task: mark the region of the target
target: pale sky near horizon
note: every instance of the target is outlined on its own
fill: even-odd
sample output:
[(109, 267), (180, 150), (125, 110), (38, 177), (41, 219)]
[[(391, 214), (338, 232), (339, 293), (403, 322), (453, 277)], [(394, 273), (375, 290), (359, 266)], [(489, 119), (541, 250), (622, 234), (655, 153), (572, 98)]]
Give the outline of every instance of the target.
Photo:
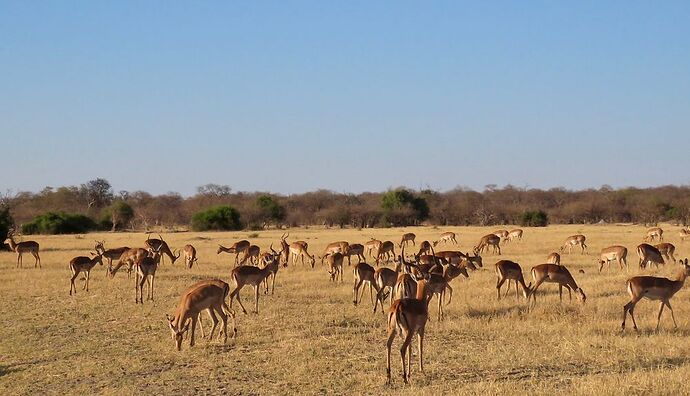
[(156, 194), (174, 191), (188, 196), (205, 183), (228, 184), (235, 190), (297, 193), (323, 188), (341, 192), (379, 191), (399, 186), (445, 190), (462, 185), (480, 190), (488, 184), (579, 189), (609, 184), (615, 187), (690, 184), (690, 2), (587, 1), (395, 2), (348, 1), (222, 2), (182, 2), (0, 1), (0, 134), (5, 171), (0, 172), (0, 191), (38, 191), (47, 186), (78, 185), (99, 176), (108, 179), (116, 190), (144, 190)]

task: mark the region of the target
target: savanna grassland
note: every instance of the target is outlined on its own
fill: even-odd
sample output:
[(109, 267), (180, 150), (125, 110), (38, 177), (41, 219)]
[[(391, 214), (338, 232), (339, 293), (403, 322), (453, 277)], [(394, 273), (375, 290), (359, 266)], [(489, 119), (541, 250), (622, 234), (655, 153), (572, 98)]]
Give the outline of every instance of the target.
[[(588, 296), (584, 307), (575, 298), (559, 303), (556, 285), (542, 284), (536, 308), (528, 313), (522, 300), (496, 298), (494, 264), (500, 257), (484, 253), (484, 268), (453, 281), (453, 301), (445, 308), (446, 319), (439, 323), (433, 301), (424, 352), (426, 375), (420, 373), (413, 357), (411, 385), (403, 387), (397, 340), (393, 348), (393, 386), (385, 386), (386, 319), (382, 313), (373, 314), (368, 295), (358, 307), (352, 304), (352, 268), (345, 266), (345, 283), (333, 284), (317, 258), (315, 270), (299, 264), (279, 269), (274, 296), (260, 296), (260, 314), (243, 315), (236, 303), (238, 336), (223, 346), (218, 340), (204, 341), (197, 331), (197, 345), (190, 349), (186, 340), (182, 352), (176, 352), (164, 314), (173, 312), (181, 292), (195, 281), (216, 276), (228, 282), (234, 256), (215, 253), (218, 243), (228, 246), (237, 239), (248, 239), (266, 249), (272, 243), (276, 248), (282, 231), (260, 231), (258, 237), (249, 237), (250, 232), (211, 232), (162, 234), (173, 250), (191, 242), (198, 250), (199, 262), (191, 271), (179, 261), (173, 266), (166, 257), (156, 276), (155, 303), (134, 304), (134, 282), (121, 270), (113, 280), (105, 278), (105, 266), (93, 268), (89, 293), (82, 291), (79, 279), (77, 296), (69, 296), (69, 259), (93, 251), (94, 239), (106, 239), (106, 247), (143, 246), (145, 233), (90, 234), (82, 236), (38, 236), (31, 238), (41, 244), (42, 269), (33, 269), (33, 258), (24, 256), (24, 269), (15, 269), (15, 253), (0, 252), (0, 394), (132, 394), (142, 391), (152, 394), (224, 393), (229, 394), (278, 394), (425, 393), (514, 394), (524, 392), (543, 394), (561, 391), (578, 394), (690, 394), (686, 370), (690, 369), (690, 292), (685, 287), (671, 301), (679, 326), (675, 330), (667, 310), (659, 333), (654, 332), (658, 302), (642, 301), (635, 311), (640, 329), (638, 335), (630, 328), (621, 336), (622, 307), (629, 299), (625, 287), (626, 278), (639, 272), (634, 248), (643, 241), (644, 227), (624, 225), (527, 227), (523, 241), (504, 245), (502, 258), (519, 261), (529, 283), (529, 268), (540, 263), (571, 234), (586, 234), (589, 254), (564, 254), (562, 260)], [(495, 229), (477, 227), (419, 228), (389, 229), (291, 229), (288, 241), (307, 240), (311, 253), (320, 253), (328, 242), (339, 240), (363, 243), (371, 237), (398, 242), (403, 232), (416, 232), (418, 241), (435, 239), (442, 231), (456, 231), (462, 251), (469, 251), (481, 236)], [(614, 243), (628, 246), (629, 273), (615, 267), (598, 274), (596, 260), (599, 250)], [(676, 258), (687, 257), (690, 244), (681, 242), (675, 226), (665, 225), (665, 240), (677, 245)], [(675, 263), (645, 272), (674, 277), (679, 269)], [(241, 291), (246, 308), (254, 307), (251, 287)], [(436, 248), (454, 250), (452, 245)]]

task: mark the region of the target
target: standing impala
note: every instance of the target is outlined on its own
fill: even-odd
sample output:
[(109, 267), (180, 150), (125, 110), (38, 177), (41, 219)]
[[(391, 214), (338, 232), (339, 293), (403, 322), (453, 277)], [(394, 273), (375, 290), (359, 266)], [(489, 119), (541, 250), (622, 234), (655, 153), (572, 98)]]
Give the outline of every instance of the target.
[(324, 251), (320, 257), (321, 261), (322, 266), (324, 261), (324, 260), (329, 254), (338, 253), (345, 254), (349, 246), (349, 243), (345, 241), (339, 241), (333, 242), (328, 244), (324, 250)]
[(675, 246), (673, 244), (669, 243), (659, 243), (661, 244), (654, 245), (661, 254), (666, 260), (671, 260), (671, 262), (676, 262), (676, 260), (674, 254), (675, 250)]
[(165, 242), (162, 238), (159, 233), (159, 239), (155, 239), (149, 238), (149, 234), (147, 234), (147, 239), (145, 242), (146, 248), (151, 252), (155, 251), (159, 251), (162, 255), (166, 255), (170, 258), (172, 265), (179, 258), (181, 253), (178, 252), (177, 256), (174, 256), (166, 241)]
[(545, 282), (550, 283), (557, 283), (559, 286), (559, 298), (562, 303), (562, 290), (564, 286), (569, 290), (570, 301), (572, 297), (571, 291), (575, 291), (578, 297), (583, 304), (586, 300), (586, 296), (580, 287), (579, 288), (574, 279), (566, 267), (553, 264), (541, 264), (532, 268), (531, 273), (535, 283), (529, 294), (533, 301), (533, 306), (536, 305), (536, 292), (540, 285)]
[(439, 243), (443, 242), (444, 243), (449, 243), (458, 244), (458, 242), (456, 238), (456, 234), (453, 232), (445, 232), (443, 233), (442, 233), (437, 241), (433, 242), (433, 246), (436, 247)]
[(415, 245), (415, 241), (416, 235), (413, 233), (406, 233), (402, 235), (401, 242), (400, 241), (399, 247), (403, 248), (402, 247), (407, 245), (411, 242), (413, 243), (413, 247)]
[(492, 233), (484, 236), (481, 238), (477, 246), (475, 246), (474, 251), (475, 254), (481, 254), (486, 247), (488, 252), (488, 246), (492, 246), (494, 254), (497, 250), (499, 255), (501, 255), (500, 245), (501, 238)]
[(331, 281), (336, 283), (339, 275), (341, 284), (343, 281), (343, 262), (344, 258), (343, 254), (339, 252), (335, 252), (327, 255), (326, 259), (328, 266), (328, 272), (330, 276)]
[(396, 335), (400, 333), (403, 339), (403, 343), (400, 349), (403, 373), (402, 375), (404, 383), (408, 384), (411, 361), (411, 342), (416, 333), (418, 336), (418, 349), (420, 372), (424, 374), (423, 363), (423, 342), (425, 331), (425, 326), (429, 317), (425, 291), (426, 285), (426, 280), (421, 279), (418, 283), (417, 288), (416, 298), (407, 298), (396, 300), (390, 308), (388, 318), (387, 362), (387, 380), (390, 385), (391, 379), (391, 348)]
[[(354, 297), (353, 304), (356, 305), (361, 301), (365, 287), (365, 283), (369, 284), (371, 301), (374, 305), (372, 290), (373, 287), (377, 292), (377, 296), (379, 295), (380, 289), (376, 283), (374, 277), (375, 272), (373, 267), (366, 263), (360, 263), (354, 266), (353, 271), (354, 282), (353, 291)], [(358, 300), (357, 295), (361, 287), (361, 292)]]
[(420, 247), (419, 251), (417, 255), (430, 254), (432, 254), (432, 246), (430, 242), (425, 240), (420, 245)]
[(374, 312), (375, 314), (379, 300), (383, 309), (383, 305), (386, 297), (390, 297), (390, 307), (393, 303), (393, 292), (398, 276), (397, 272), (389, 268), (381, 267), (376, 269), (374, 275), (374, 279), (379, 289), (375, 301)]
[(38, 267), (41, 268), (41, 263), (39, 253), (39, 244), (34, 241), (28, 241), (18, 242), (18, 243), (14, 241), (14, 232), (10, 231), (7, 235), (7, 239), (3, 243), (8, 243), (11, 250), (17, 253), (17, 268), (21, 268), (23, 262), (22, 255), (25, 253), (30, 253), (35, 259), (35, 263), (34, 268)]
[(240, 294), (241, 289), (246, 285), (250, 285), (254, 288), (255, 302), (255, 314), (259, 313), (258, 305), (259, 295), (259, 285), (273, 273), (277, 272), (279, 265), (280, 257), (279, 253), (275, 253), (272, 262), (267, 265), (263, 268), (259, 268), (254, 266), (248, 265), (238, 266), (231, 271), (231, 275), (236, 285), (235, 289), (230, 294), (230, 307), (232, 307), (232, 302), (235, 296), (245, 315), (247, 312), (241, 301)]
[(139, 302), (143, 304), (143, 289), (145, 282), (148, 286), (147, 295), (147, 301), (149, 300), (153, 301), (154, 286), (155, 274), (161, 259), (161, 253), (162, 245), (159, 245), (158, 249), (153, 250), (153, 255), (151, 255), (144, 257), (135, 264), (135, 304), (139, 303)]
[(564, 252), (567, 247), (569, 255), (572, 251), (572, 248), (576, 246), (580, 246), (581, 250), (581, 254), (584, 254), (585, 250), (588, 246), (585, 244), (586, 236), (580, 234), (574, 235), (567, 238), (566, 239), (560, 248), (560, 253)]
[(129, 247), (120, 247), (106, 250), (104, 246), (105, 240), (103, 241), (96, 241), (95, 250), (98, 254), (102, 255), (107, 261), (108, 265), (108, 269), (112, 268), (112, 260), (120, 260), (124, 252), (130, 249)]
[(127, 270), (128, 276), (128, 280), (131, 276), (131, 272), (135, 264), (145, 257), (149, 255), (149, 250), (142, 248), (132, 248), (128, 249), (122, 253), (120, 259), (115, 267), (108, 266), (108, 274), (110, 278), (114, 277), (117, 272), (123, 265), (127, 264), (128, 266)]
[(358, 259), (358, 263), (365, 261), (366, 259), (364, 255), (364, 246), (361, 244), (355, 243), (357, 244), (350, 244), (347, 249), (343, 254), (348, 258), (348, 266), (352, 265), (351, 264), (351, 257), (356, 255)]
[(395, 257), (394, 247), (396, 247), (392, 241), (384, 241), (380, 246), (377, 252), (375, 261), (377, 266), (378, 266), (381, 260), (385, 257), (386, 261), (390, 259), (390, 257)]
[(253, 265), (257, 265), (259, 261), (259, 257), (261, 253), (261, 250), (259, 246), (255, 245), (251, 245), (246, 251), (244, 256), (240, 261), (239, 265), (245, 265), (249, 260), (249, 264)]
[(184, 259), (185, 263), (186, 266), (191, 269), (194, 263), (198, 261), (198, 259), (196, 255), (196, 249), (190, 244), (188, 244), (183, 247), (182, 251), (184, 255)]
[(648, 244), (644, 243), (637, 246), (637, 252), (639, 259), (639, 265), (640, 269), (644, 269), (649, 264), (655, 264), (658, 269), (659, 264), (665, 264), (664, 258), (662, 256), (661, 252), (655, 247)]
[(297, 265), (297, 259), (301, 257), (302, 264), (304, 265), (304, 260), (305, 256), (309, 258), (311, 267), (314, 268), (315, 262), (315, 256), (311, 255), (307, 250), (306, 246), (298, 241), (299, 242), (293, 242), (289, 247), (290, 256), (292, 257), (293, 264)]
[(654, 227), (648, 229), (643, 239), (645, 242), (648, 241), (654, 241), (656, 240), (663, 241), (663, 229), (659, 227)]
[(507, 242), (520, 241), (522, 240), (523, 233), (523, 229), (515, 229), (510, 231), (507, 237)]
[(553, 252), (547, 256), (546, 263), (548, 263), (560, 265), (561, 261), (561, 257), (559, 253)]
[(621, 269), (622, 270), (624, 265), (627, 272), (628, 268), (627, 260), (626, 260), (628, 251), (626, 247), (618, 245), (614, 245), (601, 250), (599, 261), (599, 273), (602, 270), (604, 265), (608, 263), (608, 269), (610, 269), (610, 261), (616, 261)]
[(656, 330), (658, 330), (662, 313), (665, 305), (670, 309), (675, 328), (677, 326), (672, 308), (670, 304), (670, 299), (683, 287), (685, 280), (690, 274), (690, 267), (687, 259), (679, 261), (682, 271), (677, 280), (674, 281), (667, 278), (648, 276), (638, 276), (631, 278), (627, 281), (627, 289), (632, 299), (624, 307), (624, 318), (621, 326), (624, 331), (628, 311), (633, 321), (633, 329), (638, 330), (634, 316), (634, 309), (637, 303), (643, 298), (660, 301), (659, 311), (657, 318)]
[(683, 242), (685, 239), (690, 237), (690, 230), (685, 228), (682, 228), (679, 232), (679, 236)]
[[(225, 304), (225, 299), (228, 295), (230, 289), (228, 284), (219, 280), (204, 280), (194, 285), (185, 292), (181, 297), (177, 307), (173, 318), (166, 316), (177, 350), (180, 352), (185, 333), (189, 330), (189, 325), (188, 321), (191, 321), (190, 347), (194, 346), (195, 342), (195, 329), (200, 313), (205, 310), (209, 310), (215, 319), (214, 313), (221, 317), (223, 324), (222, 333), (224, 336), (224, 343), (227, 342), (227, 317), (230, 316), (233, 322), (233, 338), (236, 336), (237, 330), (235, 322), (235, 313)], [(212, 339), (216, 323), (214, 321), (214, 327), (211, 332), (210, 339)]]
[(368, 255), (373, 258), (376, 258), (373, 254), (374, 250), (378, 252), (381, 246), (382, 242), (382, 241), (372, 238), (369, 241), (365, 242), (364, 246), (366, 250)]
[(228, 248), (223, 246), (219, 244), (218, 247), (217, 254), (220, 254), (222, 252), (229, 253), (235, 253), (235, 266), (237, 266), (239, 259), (239, 255), (247, 251), (251, 245), (249, 241), (245, 240), (241, 240), (236, 242)]
[(510, 289), (510, 282), (511, 280), (515, 282), (515, 292), (516, 300), (519, 299), (519, 293), (518, 286), (521, 286), (523, 290), (523, 295), (525, 299), (529, 299), (531, 288), (531, 282), (528, 286), (525, 283), (522, 270), (519, 264), (508, 260), (500, 260), (495, 265), (495, 271), (498, 279), (496, 286), (499, 301), (501, 297), (501, 288), (504, 282), (509, 281), (506, 289), (505, 298), (508, 294)]
[(70, 282), (70, 295), (72, 295), (72, 290), (76, 295), (76, 288), (75, 281), (79, 274), (79, 273), (84, 272), (85, 276), (85, 282), (83, 290), (89, 291), (88, 287), (89, 283), (91, 269), (97, 264), (103, 265), (102, 258), (101, 254), (94, 254), (93, 258), (85, 256), (79, 256), (74, 258), (70, 261), (69, 265), (72, 275)]
[(506, 241), (509, 235), (509, 233), (508, 231), (504, 229), (500, 229), (493, 232), (493, 234), (500, 238), (501, 242)]

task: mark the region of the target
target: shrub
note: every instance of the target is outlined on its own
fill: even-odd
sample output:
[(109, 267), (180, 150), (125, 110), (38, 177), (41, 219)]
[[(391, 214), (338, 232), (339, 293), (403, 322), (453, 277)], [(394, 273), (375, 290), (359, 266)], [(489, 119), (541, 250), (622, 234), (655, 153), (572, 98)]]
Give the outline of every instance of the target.
[(23, 234), (64, 234), (85, 233), (96, 229), (97, 225), (92, 219), (86, 216), (78, 214), (73, 214), (61, 212), (50, 212), (37, 216), (31, 221), (22, 225), (21, 229)]
[(192, 220), (191, 225), (193, 230), (197, 231), (216, 230), (238, 230), (242, 228), (240, 220), (240, 215), (238, 211), (229, 205), (218, 206), (202, 211), (198, 212), (192, 216)]
[(131, 206), (123, 200), (117, 200), (104, 209), (101, 221), (101, 227), (107, 227), (111, 229), (111, 231), (115, 231), (119, 228), (124, 228), (134, 217), (134, 212)]
[(540, 227), (544, 227), (548, 225), (548, 215), (543, 211), (539, 210), (537, 211), (526, 211), (521, 214), (519, 218), (519, 223), (521, 226)]
[[(5, 208), (0, 209), (0, 239), (1, 237), (0, 243), (6, 239), (9, 231), (12, 226), (13, 226), (14, 222), (12, 218), (8, 207), (3, 207)], [(0, 245), (0, 249), (2, 249), (2, 245)]]

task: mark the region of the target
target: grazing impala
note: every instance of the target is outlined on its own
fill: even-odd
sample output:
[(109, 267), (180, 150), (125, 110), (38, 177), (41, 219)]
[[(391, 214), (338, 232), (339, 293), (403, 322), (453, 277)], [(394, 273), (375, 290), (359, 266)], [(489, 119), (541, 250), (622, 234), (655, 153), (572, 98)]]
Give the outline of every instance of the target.
[(504, 229), (500, 229), (493, 232), (493, 234), (500, 238), (501, 241), (505, 241), (508, 237), (510, 232)]
[(586, 297), (582, 289), (578, 287), (574, 279), (566, 267), (553, 264), (541, 264), (532, 268), (531, 273), (535, 283), (529, 295), (533, 300), (533, 305), (536, 305), (536, 292), (540, 285), (545, 282), (550, 283), (557, 283), (559, 286), (559, 298), (562, 302), (562, 290), (564, 286), (569, 290), (570, 301), (572, 297), (571, 291), (575, 291), (578, 297), (583, 304), (586, 300)]
[[(225, 304), (225, 299), (228, 295), (230, 289), (228, 284), (219, 280), (206, 280), (197, 283), (181, 296), (173, 318), (166, 315), (167, 320), (172, 333), (173, 340), (175, 340), (177, 350), (180, 351), (183, 339), (185, 334), (189, 329), (189, 322), (191, 319), (190, 347), (194, 346), (195, 342), (195, 330), (199, 315), (202, 311), (207, 310), (220, 316), (223, 323), (222, 332), (224, 336), (224, 343), (227, 342), (227, 317), (230, 316), (233, 322), (233, 338), (236, 336), (237, 330), (235, 322), (235, 313)], [(212, 329), (210, 339), (212, 339), (216, 323), (214, 323), (214, 328)], [(213, 314), (211, 318), (216, 318)]]
[(386, 297), (390, 296), (390, 302), (389, 306), (393, 304), (393, 292), (398, 276), (397, 272), (389, 268), (381, 267), (376, 269), (374, 276), (375, 281), (379, 289), (376, 298), (374, 308), (374, 313), (375, 313), (380, 300), (383, 311), (383, 304)]
[(147, 301), (149, 300), (153, 301), (155, 273), (162, 257), (161, 254), (162, 245), (159, 245), (158, 249), (155, 249), (152, 256), (148, 256), (144, 257), (135, 264), (135, 304), (139, 302), (143, 304), (143, 289), (145, 282), (148, 286), (147, 295)]
[(379, 249), (377, 251), (376, 257), (375, 261), (377, 266), (378, 266), (381, 260), (385, 257), (386, 260), (390, 260), (391, 257), (395, 257), (394, 247), (394, 243), (391, 241), (386, 241), (381, 244)]
[(599, 263), (599, 273), (605, 264), (608, 264), (608, 269), (610, 269), (610, 261), (616, 261), (622, 271), (624, 265), (627, 272), (628, 268), (627, 260), (626, 260), (628, 251), (626, 247), (617, 245), (616, 245), (601, 249), (600, 257), (598, 261)]
[(251, 246), (250, 242), (246, 240), (240, 240), (229, 247), (225, 247), (219, 244), (218, 247), (217, 254), (220, 254), (222, 252), (228, 253), (235, 254), (235, 266), (237, 266), (239, 259), (239, 255), (246, 252)]
[(240, 294), (241, 289), (246, 285), (250, 285), (254, 288), (255, 302), (255, 314), (259, 313), (258, 305), (259, 297), (259, 287), (263, 281), (269, 277), (272, 273), (277, 273), (279, 265), (280, 257), (279, 253), (276, 252), (271, 263), (270, 263), (263, 268), (247, 265), (238, 266), (231, 271), (231, 275), (236, 285), (235, 289), (230, 294), (230, 307), (232, 307), (232, 302), (235, 296), (245, 315), (247, 312), (241, 301)]
[(499, 301), (501, 297), (501, 288), (504, 282), (508, 281), (505, 296), (506, 298), (510, 289), (510, 282), (511, 280), (515, 282), (515, 292), (516, 300), (519, 299), (519, 293), (518, 286), (521, 286), (523, 290), (523, 295), (525, 299), (529, 299), (531, 284), (527, 285), (525, 283), (522, 270), (519, 264), (508, 260), (501, 260), (495, 263), (495, 271), (498, 279), (496, 286)]
[(663, 229), (662, 229), (658, 227), (652, 227), (654, 228), (649, 228), (646, 232), (645, 237), (642, 239), (645, 241), (654, 241), (656, 240), (663, 241)]
[(311, 267), (314, 268), (315, 262), (315, 257), (309, 254), (306, 246), (298, 241), (299, 242), (293, 242), (289, 247), (290, 256), (292, 257), (293, 264), (297, 265), (297, 259), (301, 257), (302, 264), (304, 265), (304, 260), (305, 256), (309, 258)]
[(402, 248), (404, 244), (405, 246), (411, 242), (413, 243), (413, 247), (415, 245), (415, 241), (416, 235), (413, 233), (404, 233), (402, 237), (399, 246)]
[(240, 261), (239, 265), (245, 265), (249, 260), (249, 264), (253, 265), (257, 265), (259, 261), (259, 258), (261, 251), (260, 247), (256, 245), (251, 245), (246, 251), (244, 256)]
[(35, 263), (34, 268), (38, 267), (41, 268), (41, 263), (39, 253), (39, 245), (36, 241), (31, 241), (15, 242), (14, 237), (14, 232), (10, 231), (7, 235), (7, 239), (3, 242), (8, 244), (11, 250), (17, 253), (17, 268), (21, 268), (23, 262), (22, 255), (25, 253), (30, 253), (35, 259)]
[(639, 259), (639, 267), (642, 269), (646, 268), (647, 264), (655, 264), (658, 269), (659, 264), (665, 264), (664, 258), (659, 250), (655, 247), (648, 244), (644, 243), (637, 246), (637, 252)]
[(98, 254), (94, 254), (93, 258), (85, 256), (79, 256), (74, 258), (70, 261), (69, 265), (72, 275), (70, 282), (70, 295), (72, 295), (72, 289), (76, 295), (76, 288), (75, 281), (79, 274), (79, 273), (84, 272), (85, 276), (85, 282), (83, 290), (89, 291), (88, 287), (89, 283), (91, 269), (97, 264), (103, 265), (102, 259), (102, 255)]
[(506, 240), (507, 242), (520, 241), (522, 240), (523, 233), (523, 229), (515, 229), (510, 231), (508, 235)]
[(559, 253), (553, 252), (547, 256), (546, 263), (548, 263), (560, 265), (561, 261), (561, 257)]
[[(353, 291), (354, 297), (353, 304), (356, 305), (361, 301), (365, 287), (365, 283), (369, 284), (371, 301), (374, 305), (372, 290), (372, 288), (376, 290), (378, 295), (380, 290), (374, 279), (374, 274), (375, 272), (373, 267), (366, 263), (360, 263), (354, 266), (353, 271), (354, 282)], [(357, 296), (361, 287), (361, 292), (359, 298)]]
[(442, 233), (437, 241), (433, 242), (433, 246), (436, 247), (439, 243), (443, 242), (444, 243), (449, 243), (458, 244), (458, 242), (456, 238), (456, 234), (453, 232), (445, 232), (443, 233)]
[[(388, 320), (387, 361), (387, 380), (390, 385), (391, 379), (391, 348), (396, 335), (400, 333), (403, 339), (403, 343), (400, 349), (403, 372), (403, 381), (408, 384), (411, 361), (411, 342), (416, 333), (418, 336), (418, 349), (420, 372), (424, 373), (423, 364), (423, 342), (425, 330), (425, 326), (428, 320), (428, 305), (425, 292), (426, 286), (426, 280), (419, 280), (417, 288), (416, 298), (407, 298), (396, 300), (390, 308)], [(406, 356), (407, 358), (407, 369), (406, 366)]]
[(366, 250), (368, 255), (373, 258), (376, 258), (373, 254), (374, 251), (379, 251), (381, 247), (382, 241), (372, 238), (369, 241), (365, 242), (364, 246)]
[(671, 262), (676, 262), (676, 260), (674, 256), (675, 248), (674, 244), (668, 243), (662, 243), (655, 245), (655, 246), (666, 260), (671, 260)]
[(114, 277), (117, 272), (122, 266), (126, 264), (129, 265), (127, 269), (128, 279), (130, 278), (131, 274), (134, 264), (140, 261), (145, 257), (149, 255), (149, 250), (142, 248), (132, 248), (123, 252), (118, 262), (115, 267), (108, 267), (108, 274), (110, 278)]
[(683, 242), (686, 238), (690, 237), (690, 230), (686, 229), (687, 228), (682, 228), (679, 232), (679, 236)]
[(628, 311), (633, 321), (633, 329), (638, 330), (634, 316), (634, 309), (637, 303), (643, 298), (660, 301), (659, 311), (657, 318), (656, 330), (658, 331), (660, 320), (664, 306), (669, 307), (675, 328), (677, 326), (671, 305), (670, 300), (683, 286), (686, 278), (690, 275), (690, 267), (687, 259), (679, 261), (682, 271), (675, 281), (665, 278), (649, 276), (638, 276), (631, 278), (627, 281), (627, 289), (632, 299), (624, 307), (624, 318), (621, 326), (624, 331)]
[(327, 254), (326, 259), (328, 266), (328, 272), (330, 276), (331, 281), (336, 283), (339, 275), (341, 284), (343, 281), (343, 263), (344, 257), (342, 253), (338, 252)]
[(345, 241), (339, 241), (333, 242), (328, 244), (325, 249), (321, 256), (319, 256), (321, 260), (321, 264), (323, 265), (324, 259), (330, 254), (335, 253), (339, 253), (344, 254), (348, 249), (349, 243)]
[(577, 235), (573, 235), (567, 238), (566, 239), (560, 248), (560, 253), (564, 252), (567, 247), (569, 255), (570, 254), (574, 246), (580, 246), (581, 250), (581, 254), (584, 254), (585, 250), (588, 246), (585, 244), (586, 236), (579, 234)]
[(145, 242), (146, 247), (150, 252), (156, 251), (160, 251), (161, 255), (166, 255), (170, 258), (172, 265), (179, 258), (181, 253), (178, 252), (177, 256), (174, 256), (171, 250), (166, 242), (162, 238), (159, 233), (159, 239), (153, 239), (149, 238), (149, 234), (147, 234), (147, 239)]
[(351, 263), (351, 257), (356, 255), (358, 259), (358, 263), (361, 262), (365, 261), (366, 259), (364, 255), (364, 246), (361, 244), (355, 243), (357, 244), (350, 244), (347, 249), (343, 254), (348, 258), (348, 264), (350, 267)]
[(488, 246), (492, 246), (494, 254), (497, 250), (499, 255), (501, 255), (501, 251), (499, 246), (501, 239), (496, 235), (492, 233), (484, 236), (481, 238), (477, 246), (474, 247), (474, 253), (479, 254), (483, 252), (486, 247), (488, 252)]
[(194, 263), (198, 261), (198, 259), (196, 255), (196, 249), (190, 244), (188, 244), (183, 247), (182, 251), (184, 255), (184, 259), (185, 263), (186, 266), (191, 269)]
[(112, 260), (120, 260), (123, 253), (131, 248), (127, 247), (120, 247), (106, 250), (104, 246), (105, 240), (103, 241), (96, 241), (95, 249), (96, 253), (102, 255), (106, 260), (108, 264), (108, 268), (112, 268)]

